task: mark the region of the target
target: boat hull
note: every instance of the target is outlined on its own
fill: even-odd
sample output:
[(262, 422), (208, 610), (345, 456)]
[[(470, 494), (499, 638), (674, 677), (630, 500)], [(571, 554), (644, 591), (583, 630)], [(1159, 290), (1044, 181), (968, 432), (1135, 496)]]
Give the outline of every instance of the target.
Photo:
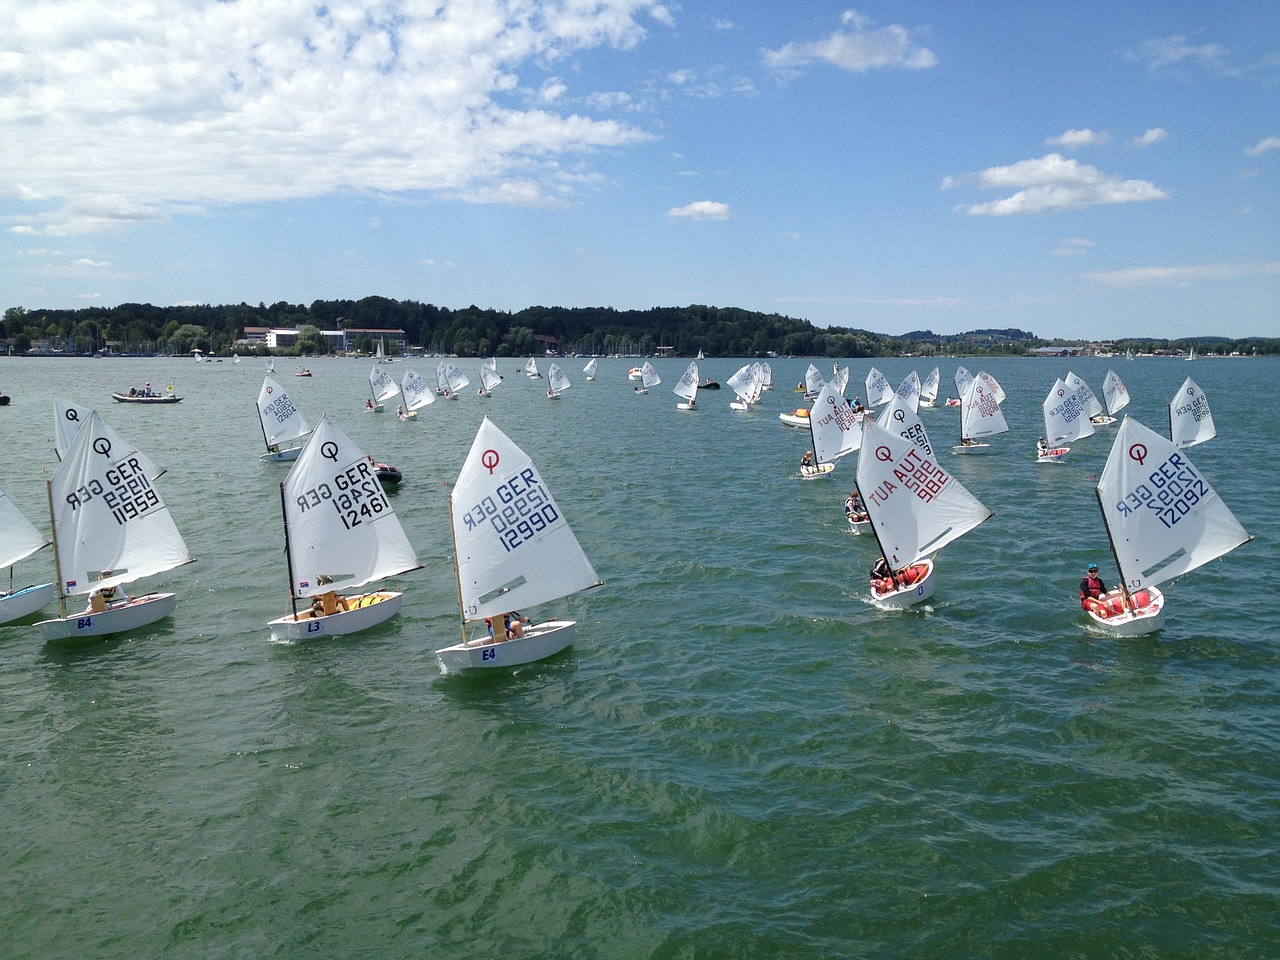
[(936, 586), (935, 568), (932, 558), (921, 562), (927, 569), (924, 578), (914, 583), (900, 587), (896, 590), (883, 594), (877, 594), (873, 589), (871, 595), (872, 602), (882, 609), (890, 610), (903, 609), (933, 597)]
[(1108, 636), (1120, 638), (1145, 636), (1155, 632), (1163, 627), (1165, 600), (1163, 593), (1154, 587), (1148, 587), (1134, 595), (1140, 600), (1143, 593), (1147, 594), (1146, 603), (1140, 603), (1135, 611), (1124, 610), (1121, 596), (1118, 591), (1112, 591), (1103, 597), (1114, 608), (1119, 607), (1123, 612), (1109, 617), (1103, 617), (1092, 611), (1087, 611), (1090, 629)]
[(729, 405), (730, 409), (738, 411), (749, 411), (751, 406), (747, 403), (739, 400), (740, 401), (731, 401)]
[(1045, 454), (1037, 456), (1037, 462), (1044, 463), (1058, 463), (1065, 462), (1065, 458), (1071, 447), (1058, 447), (1048, 450)]
[(851, 517), (847, 517), (848, 524), (852, 532), (856, 535), (865, 535), (871, 532), (869, 520), (855, 520)]
[(0, 596), (0, 624), (8, 623), (35, 613), (57, 599), (56, 589), (52, 583), (46, 583), (26, 587)]
[(809, 429), (809, 423), (808, 410), (790, 413), (779, 414), (779, 418), (782, 423), (789, 426), (806, 429)]
[(437, 660), (442, 674), (456, 674), (471, 670), (510, 667), (542, 660), (557, 654), (573, 643), (576, 631), (576, 621), (553, 620), (525, 628), (524, 637), (499, 641), (486, 637), (480, 640), (456, 644), (436, 651)]
[(689, 411), (696, 409), (693, 404), (686, 402), (678, 402), (676, 405), (676, 409), (680, 410)]
[(982, 454), (990, 452), (991, 448), (991, 444), (980, 443), (962, 444), (953, 445), (952, 449), (954, 454)]
[(269, 463), (282, 462), (289, 462), (297, 460), (303, 448), (299, 447), (266, 453), (260, 456), (260, 461)]
[(126, 394), (113, 393), (111, 397), (118, 402), (125, 403), (156, 404), (172, 404), (180, 402), (184, 398), (172, 395), (154, 396), (130, 396)]
[(86, 611), (65, 617), (42, 621), (36, 624), (46, 641), (52, 641), (129, 632), (148, 625), (173, 614), (176, 607), (176, 593), (154, 593), (134, 598), (127, 603), (115, 605), (101, 612)]
[[(369, 594), (353, 595), (345, 598), (352, 607), (346, 610), (320, 617), (312, 617), (309, 612), (301, 613), (296, 617), (291, 614), (269, 622), (273, 639), (283, 642), (296, 642), (327, 636), (339, 636), (360, 632), (384, 622), (400, 611), (403, 592), (377, 591)], [(354, 605), (360, 601), (365, 601), (361, 606)]]
[(806, 480), (811, 480), (825, 478), (830, 476), (835, 468), (834, 462), (828, 462), (807, 466), (801, 466), (801, 477)]

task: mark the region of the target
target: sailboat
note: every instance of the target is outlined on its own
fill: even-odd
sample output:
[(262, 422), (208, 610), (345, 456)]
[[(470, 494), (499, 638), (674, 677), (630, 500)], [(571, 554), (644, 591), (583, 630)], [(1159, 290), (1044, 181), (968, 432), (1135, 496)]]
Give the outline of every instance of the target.
[(1196, 351), (1193, 345), (1184, 359), (1187, 361), (1195, 361), (1197, 358)]
[(548, 386), (547, 395), (548, 399), (560, 399), (564, 391), (570, 388), (571, 384), (563, 370), (557, 364), (551, 363), (548, 374)]
[(869, 372), (865, 381), (865, 389), (867, 393), (867, 406), (873, 408), (889, 402), (894, 395), (894, 390), (885, 376), (873, 367)]
[(53, 583), (32, 584), (15, 589), (14, 566), (50, 543), (18, 509), (4, 492), (0, 490), (0, 567), (9, 567), (8, 589), (0, 589), (0, 624), (8, 623), (36, 612), (54, 601), (58, 597)]
[(1007, 432), (1008, 427), (999, 403), (980, 373), (969, 384), (962, 398), (960, 417), (960, 443), (952, 447), (955, 453), (971, 454), (988, 452), (991, 448), (989, 443), (981, 442), (984, 438)]
[(673, 389), (673, 393), (682, 398), (685, 402), (676, 404), (676, 408), (680, 410), (691, 410), (695, 408), (699, 374), (696, 361), (692, 361), (686, 371)]
[(1045, 429), (1045, 435), (1037, 449), (1037, 462), (1062, 462), (1071, 448), (1062, 444), (1093, 435), (1094, 427), (1086, 411), (1085, 402), (1078, 390), (1070, 389), (1062, 379), (1057, 379), (1042, 405)]
[[(504, 616), (557, 600), (602, 584), (532, 460), (486, 417), (482, 422), (449, 498), (462, 633), (461, 642), (435, 651), (442, 672), (449, 674), (471, 669), (513, 666), (545, 659), (568, 647), (575, 639), (576, 621), (555, 619), (528, 626), (514, 624), (511, 637), (504, 628)], [(488, 619), (493, 625), (493, 634), (488, 636), (481, 624)], [(468, 634), (469, 624), (478, 626), (478, 635)], [(494, 510), (495, 502), (507, 505)]]
[(497, 371), (496, 358), (491, 358), (482, 363), (480, 374), (481, 384), (477, 391), (480, 396), (487, 397), (492, 396), (492, 390), (502, 382), (502, 378)]
[(824, 384), (808, 416), (815, 462), (810, 468), (801, 467), (802, 474), (807, 479), (830, 474), (834, 469), (837, 460), (858, 450), (861, 442), (860, 418), (849, 405), (840, 392), (838, 383), (833, 381)]
[(1103, 394), (1106, 410), (1105, 416), (1092, 418), (1096, 425), (1108, 425), (1115, 422), (1117, 413), (1130, 403), (1131, 399), (1123, 382), (1113, 370), (1109, 369), (1103, 383)]
[(1189, 457), (1173, 442), (1126, 416), (1120, 427), (1096, 489), (1096, 493), (1110, 547), (1121, 576), (1119, 588), (1103, 596), (1103, 609), (1088, 610), (1091, 627), (1110, 635), (1125, 637), (1148, 635), (1162, 626), (1166, 599), (1157, 587), (1229, 552), (1252, 539)]
[(1191, 378), (1187, 378), (1172, 399), (1169, 406), (1171, 440), (1177, 447), (1190, 447), (1204, 442), (1216, 436), (1216, 430), (1207, 399), (1203, 392)]
[(590, 382), (596, 380), (597, 360), (593, 356), (584, 367), (583, 371), (586, 375), (586, 380)]
[(647, 394), (650, 387), (659, 385), (662, 381), (655, 368), (647, 360), (641, 369), (641, 386), (634, 388), (634, 392), (638, 394)]
[[(355, 589), (374, 581), (398, 576), (421, 567), (378, 479), (372, 461), (325, 414), (280, 488), (292, 613), (268, 622), (274, 640), (291, 641), (359, 632), (385, 621), (400, 611), (402, 592), (383, 590), (338, 596), (338, 589)], [(311, 608), (299, 613), (297, 603), (300, 598), (311, 598)]]
[(884, 609), (900, 609), (932, 597), (936, 586), (933, 553), (995, 515), (951, 475), (910, 440), (879, 426), (870, 416), (864, 418), (856, 485), (861, 492), (872, 530), (891, 576), (872, 582), (871, 601)]
[(524, 371), (529, 378), (542, 378), (542, 374), (537, 371), (536, 358), (530, 357), (524, 368)]
[(940, 369), (936, 366), (922, 383), (920, 389), (920, 399), (919, 406), (929, 408), (935, 408), (940, 381)]
[[(93, 410), (48, 484), (55, 562), (61, 607), (59, 617), (37, 623), (46, 641), (118, 633), (140, 628), (172, 614), (177, 605), (175, 593), (157, 593), (113, 599), (114, 588), (192, 562), (189, 552), (136, 447), (110, 428)], [(67, 597), (92, 594), (87, 609), (67, 615)]]
[(803, 395), (805, 400), (811, 402), (815, 400), (818, 394), (826, 382), (815, 364), (810, 363), (805, 374)]
[(410, 367), (404, 375), (401, 382), (401, 391), (405, 399), (404, 410), (400, 415), (401, 421), (416, 418), (418, 410), (435, 401), (435, 393), (426, 381)]
[(305, 419), (279, 384), (266, 376), (258, 398), (257, 405), (266, 451), (260, 458), (263, 462), (280, 462), (297, 460), (310, 428)]
[(273, 357), (268, 357), (266, 364), (266, 370), (268, 374), (273, 373), (275, 369), (275, 362)]
[(371, 400), (366, 402), (365, 408), (366, 412), (380, 413), (384, 411), (386, 402), (400, 393), (400, 387), (389, 373), (381, 370), (376, 365), (370, 370), (369, 379), (371, 394)]
[(470, 384), (470, 380), (456, 364), (442, 360), (437, 368), (438, 394), (449, 400), (456, 400), (461, 390)]
[(741, 411), (747, 411), (759, 398), (760, 383), (758, 365), (746, 364), (739, 368), (733, 375), (729, 377), (726, 383), (734, 392), (738, 399), (730, 403), (730, 409)]
[(1132, 348), (1127, 348), (1125, 354), (1125, 361), (1132, 361), (1134, 357), (1133, 353)]

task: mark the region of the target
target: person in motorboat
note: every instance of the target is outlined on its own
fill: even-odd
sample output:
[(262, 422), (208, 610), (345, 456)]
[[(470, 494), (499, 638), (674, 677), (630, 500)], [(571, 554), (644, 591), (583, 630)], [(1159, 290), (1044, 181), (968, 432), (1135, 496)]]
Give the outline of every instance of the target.
[(1080, 581), (1080, 600), (1082, 609), (1104, 617), (1110, 616), (1110, 608), (1104, 597), (1106, 590), (1105, 586), (1099, 575), (1097, 563), (1090, 563), (1087, 568), (1085, 577)]

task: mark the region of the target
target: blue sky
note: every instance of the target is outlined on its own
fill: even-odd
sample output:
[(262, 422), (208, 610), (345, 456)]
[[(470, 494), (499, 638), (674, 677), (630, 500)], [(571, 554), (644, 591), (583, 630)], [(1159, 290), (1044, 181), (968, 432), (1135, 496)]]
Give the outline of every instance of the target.
[(25, 0), (0, 7), (0, 307), (267, 302), (383, 296), (459, 307), (723, 305), (890, 333), (1016, 326), (1049, 337), (1280, 335), (1280, 3), (822, 3), (485, 0), (417, 2)]

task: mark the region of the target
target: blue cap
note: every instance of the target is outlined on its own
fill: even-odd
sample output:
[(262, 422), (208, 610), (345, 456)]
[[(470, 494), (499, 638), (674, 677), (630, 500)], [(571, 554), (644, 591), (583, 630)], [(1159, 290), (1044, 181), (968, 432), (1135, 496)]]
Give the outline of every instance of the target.
[(1087, 568), (1087, 570), (1097, 570), (1099, 566), (1095, 563), (1090, 563)]

